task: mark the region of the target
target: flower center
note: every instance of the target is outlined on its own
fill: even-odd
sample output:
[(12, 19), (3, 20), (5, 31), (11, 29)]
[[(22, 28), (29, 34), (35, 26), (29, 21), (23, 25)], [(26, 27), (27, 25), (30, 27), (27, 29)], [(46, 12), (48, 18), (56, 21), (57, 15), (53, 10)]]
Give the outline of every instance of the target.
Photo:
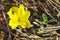
[(20, 22), (20, 19), (18, 17), (18, 22)]

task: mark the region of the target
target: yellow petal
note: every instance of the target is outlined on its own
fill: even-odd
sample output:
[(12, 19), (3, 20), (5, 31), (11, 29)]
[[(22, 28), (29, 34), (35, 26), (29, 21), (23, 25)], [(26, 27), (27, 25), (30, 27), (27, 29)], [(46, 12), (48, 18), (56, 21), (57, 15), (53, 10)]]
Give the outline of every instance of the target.
[(10, 8), (10, 9), (7, 13), (9, 16), (9, 18), (12, 18), (14, 14), (17, 14), (19, 10), (18, 11), (18, 7), (14, 7)]
[(17, 25), (12, 21), (14, 20), (10, 20), (9, 22), (9, 26), (13, 29), (16, 29)]
[(23, 21), (22, 20), (19, 24), (22, 28), (26, 28), (26, 23)]
[(12, 29), (16, 29), (17, 25), (18, 27), (18, 22), (14, 21), (15, 20), (10, 20), (9, 23), (9, 27), (10, 25)]
[(9, 22), (9, 27), (10, 25), (12, 29), (14, 29), (19, 25), (18, 18), (16, 14), (14, 14), (13, 18), (11, 18)]
[(22, 3), (19, 7), (19, 9), (23, 10), (25, 7)]
[(17, 14), (19, 10), (19, 8), (17, 7), (13, 7), (9, 10), (13, 10), (11, 11), (13, 15), (14, 14), (16, 13)]
[(9, 10), (7, 13), (9, 16), (9, 18), (13, 18), (11, 17), (13, 16), (11, 11), (13, 10)]
[(26, 8), (22, 3), (19, 7), (19, 14), (20, 12), (19, 16), (22, 17), (23, 17), (25, 13), (25, 8)]
[(26, 20), (26, 28), (30, 28), (31, 26), (29, 25), (31, 25), (29, 20)]
[(24, 17), (24, 19), (28, 19), (30, 16), (30, 11), (26, 11)]
[(30, 24), (29, 20), (21, 20), (20, 25), (22, 28), (30, 28)]
[[(18, 13), (19, 18), (21, 18), (21, 19), (28, 19), (30, 17), (30, 11), (20, 10), (20, 12)], [(20, 14), (19, 14), (20, 13)]]

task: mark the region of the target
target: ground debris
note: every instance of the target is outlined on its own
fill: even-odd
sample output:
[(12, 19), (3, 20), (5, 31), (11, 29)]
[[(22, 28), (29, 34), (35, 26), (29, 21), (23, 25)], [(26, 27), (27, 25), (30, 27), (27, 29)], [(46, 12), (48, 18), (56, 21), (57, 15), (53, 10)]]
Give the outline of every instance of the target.
[[(60, 40), (60, 0), (0, 0), (0, 40)], [(30, 31), (31, 29), (29, 31), (27, 30), (27, 32), (25, 33), (23, 32), (23, 34), (21, 34), (16, 37), (16, 34), (15, 34), (16, 32), (13, 32), (13, 30), (12, 31), (10, 27), (7, 27), (8, 26), (8, 21), (9, 21), (8, 15), (6, 14), (8, 10), (10, 9), (12, 6), (19, 6), (20, 4), (23, 4), (28, 7), (28, 8), (31, 11), (31, 15), (29, 19), (31, 23), (33, 24), (32, 22), (34, 22), (34, 19), (36, 19), (36, 18), (40, 20), (42, 20), (41, 14), (42, 15), (42, 13), (44, 13), (47, 14), (48, 17), (48, 21), (49, 19), (53, 18), (57, 20), (57, 23), (53, 23), (53, 24), (51, 23), (52, 26), (50, 26), (50, 25), (47, 24), (47, 25), (45, 25), (46, 27), (43, 28), (44, 29), (44, 33), (43, 34), (33, 34), (32, 31)], [(36, 31), (36, 28), (38, 31), (39, 27), (35, 25), (34, 26), (32, 30), (34, 30), (34, 32)], [(28, 32), (30, 35), (28, 35)], [(5, 14), (3, 15), (3, 13)], [(8, 30), (8, 28), (10, 29)], [(4, 19), (5, 16), (5, 19)], [(53, 25), (53, 24), (55, 24)], [(49, 25), (47, 26), (47, 25)], [(15, 31), (15, 30), (14, 30)]]

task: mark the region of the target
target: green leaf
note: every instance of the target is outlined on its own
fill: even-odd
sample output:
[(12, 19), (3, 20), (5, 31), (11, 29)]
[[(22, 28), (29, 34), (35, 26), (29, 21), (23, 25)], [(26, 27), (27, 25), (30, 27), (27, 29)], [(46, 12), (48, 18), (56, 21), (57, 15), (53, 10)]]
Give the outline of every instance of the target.
[(47, 17), (45, 13), (42, 14), (43, 21), (45, 24), (49, 22), (48, 21)]
[(57, 22), (57, 20), (55, 19), (50, 19), (48, 22), (48, 23)]

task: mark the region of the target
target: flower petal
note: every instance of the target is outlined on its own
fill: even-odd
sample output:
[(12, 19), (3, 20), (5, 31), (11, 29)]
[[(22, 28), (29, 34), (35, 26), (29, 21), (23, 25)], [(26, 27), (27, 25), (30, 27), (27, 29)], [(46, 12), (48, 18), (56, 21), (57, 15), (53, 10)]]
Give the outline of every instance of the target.
[(18, 7), (14, 7), (10, 8), (10, 9), (7, 13), (9, 16), (9, 18), (12, 18), (13, 15), (18, 13), (19, 9), (18, 11)]
[(31, 25), (29, 20), (26, 20), (26, 28), (30, 28), (30, 24)]
[(15, 29), (19, 24), (18, 19), (16, 14), (14, 14), (13, 18), (11, 18), (9, 22), (9, 27), (10, 25), (12, 29)]
[(30, 11), (26, 11), (24, 17), (24, 19), (28, 19), (30, 16)]
[(20, 25), (22, 28), (30, 28), (30, 24), (29, 20), (21, 20)]
[(19, 7), (19, 9), (24, 10), (25, 7), (22, 3)]
[(10, 20), (9, 23), (9, 27), (10, 25), (12, 29), (16, 29), (17, 25), (14, 21), (13, 23), (13, 20)]

